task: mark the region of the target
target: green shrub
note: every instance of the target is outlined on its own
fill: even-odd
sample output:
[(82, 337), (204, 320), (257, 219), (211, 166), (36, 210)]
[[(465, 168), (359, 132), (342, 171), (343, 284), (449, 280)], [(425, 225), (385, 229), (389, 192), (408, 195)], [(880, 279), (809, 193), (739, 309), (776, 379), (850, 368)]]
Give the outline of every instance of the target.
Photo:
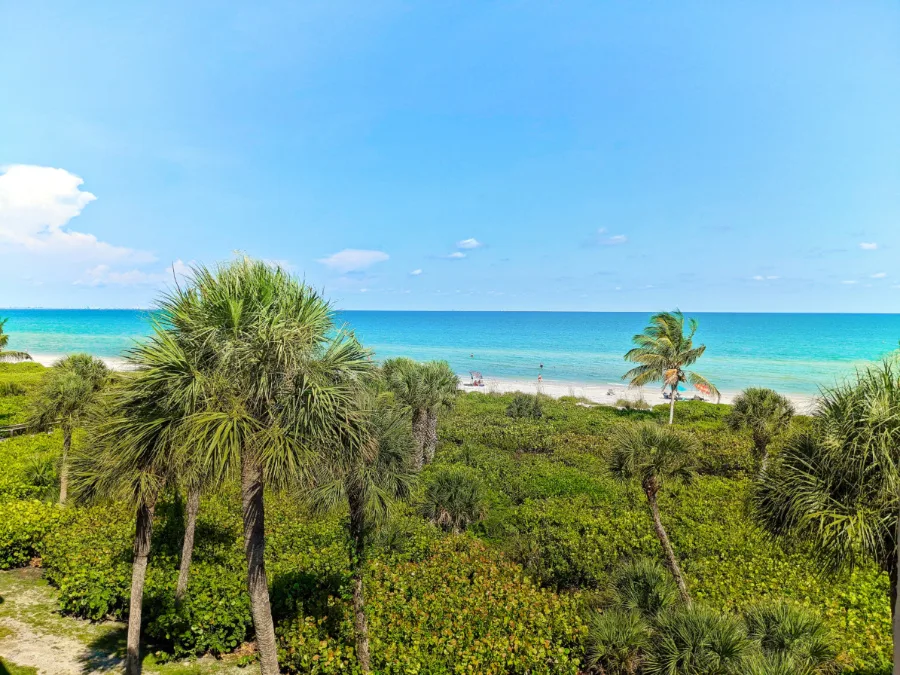
[(645, 668), (647, 675), (660, 675), (674, 673), (683, 673), (693, 675), (742, 675), (741, 668), (750, 646), (743, 624), (737, 618), (700, 606), (667, 611), (658, 617), (653, 644), (647, 659)]
[(750, 639), (754, 641), (768, 660), (782, 664), (792, 663), (796, 669), (806, 669), (812, 672), (830, 672), (834, 670), (838, 653), (834, 639), (822, 619), (806, 608), (781, 601), (773, 603), (763, 603), (752, 607), (745, 612), (744, 619)]
[(678, 601), (678, 590), (670, 571), (666, 569), (655, 559), (641, 558), (624, 562), (613, 573), (610, 587), (616, 605), (628, 611), (633, 611), (648, 619), (654, 619), (663, 611), (673, 607)]
[(602, 613), (594, 612), (588, 619), (585, 643), (585, 664), (607, 675), (632, 675), (636, 674), (651, 643), (651, 631), (649, 626), (638, 612), (618, 609), (612, 609)]
[(625, 399), (617, 399), (615, 406), (622, 409), (627, 410), (646, 411), (651, 409), (651, 407), (643, 398), (635, 400)]
[[(375, 559), (367, 579), (367, 607), (373, 668), (383, 674), (427, 673), (431, 675), (470, 672), (490, 674), (576, 674), (585, 627), (578, 616), (575, 597), (563, 598), (536, 587), (515, 567), (467, 536), (451, 536), (436, 544), (433, 555), (421, 561), (396, 564)], [(290, 672), (342, 673), (341, 667), (352, 668), (351, 630), (348, 622), (340, 625), (337, 636), (305, 617), (279, 627), (282, 666)]]
[(15, 381), (0, 381), (0, 397), (24, 396), (28, 390), (23, 385)]
[[(49, 470), (54, 466), (62, 444), (61, 436), (57, 433), (51, 434), (41, 433), (29, 435), (21, 435), (0, 441), (0, 500), (8, 499), (41, 498), (47, 491), (46, 481), (50, 478), (46, 472), (38, 476), (32, 471), (40, 463)], [(32, 482), (36, 477), (40, 479), (40, 485)]]
[(493, 432), (493, 444), (501, 450), (512, 452), (535, 453), (549, 453), (553, 451), (552, 430), (544, 425), (535, 423), (521, 422), (516, 422), (509, 426), (495, 428)]
[(542, 407), (539, 395), (531, 395), (517, 392), (506, 410), (506, 416), (517, 419), (538, 419), (542, 417)]
[(0, 501), (0, 569), (7, 569), (27, 565), (32, 559), (41, 555), (45, 539), (57, 528), (62, 511), (56, 506), (47, 504), (36, 500)]
[(469, 525), (482, 519), (486, 510), (486, 503), (481, 479), (474, 470), (464, 466), (444, 465), (435, 465), (435, 469), (424, 476), (425, 485), (422, 499), (421, 510), (423, 515), (437, 525), (449, 531), (459, 532), (465, 530)]

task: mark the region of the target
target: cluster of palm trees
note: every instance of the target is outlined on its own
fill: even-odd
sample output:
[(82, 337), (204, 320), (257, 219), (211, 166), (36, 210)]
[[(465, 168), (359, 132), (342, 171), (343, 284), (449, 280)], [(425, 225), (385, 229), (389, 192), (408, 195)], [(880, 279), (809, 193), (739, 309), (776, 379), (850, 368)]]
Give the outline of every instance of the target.
[[(348, 528), (352, 547), (354, 617), (360, 670), (371, 670), (362, 578), (367, 539), (384, 518), (392, 501), (407, 494), (417, 471), (434, 456), (438, 413), (452, 404), (457, 391), (457, 379), (445, 362), (420, 363), (395, 358), (379, 369), (352, 333), (335, 325), (331, 306), (314, 291), (280, 269), (245, 258), (214, 269), (195, 268), (190, 283), (162, 297), (150, 337), (128, 353), (135, 370), (113, 379), (101, 362), (81, 354), (56, 363), (42, 390), (33, 421), (39, 426), (60, 425), (64, 435), (61, 498), (64, 502), (69, 481), (78, 501), (115, 499), (127, 502), (134, 510), (136, 524), (125, 672), (139, 673), (142, 598), (156, 505), (166, 490), (186, 490), (188, 497), (177, 601), (187, 592), (194, 531), (202, 493), (230, 479), (240, 483), (248, 593), (262, 674), (273, 675), (279, 671), (265, 563), (265, 490), (291, 487), (318, 509), (341, 504), (349, 510)], [(70, 454), (72, 427), (86, 420), (91, 440)]]

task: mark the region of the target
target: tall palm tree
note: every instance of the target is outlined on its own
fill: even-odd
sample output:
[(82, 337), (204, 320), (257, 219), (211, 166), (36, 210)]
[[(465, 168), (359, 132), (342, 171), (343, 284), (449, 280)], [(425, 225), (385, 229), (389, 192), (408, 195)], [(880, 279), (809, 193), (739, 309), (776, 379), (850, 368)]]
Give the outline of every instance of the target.
[(428, 408), (427, 415), (426, 436), (423, 451), (424, 462), (429, 463), (433, 461), (436, 451), (438, 438), (437, 433), (438, 415), (439, 411), (451, 409), (459, 392), (459, 381), (458, 377), (445, 360), (426, 362), (423, 367), (428, 388), (433, 394), (433, 405)]
[(140, 649), (143, 592), (149, 559), (155, 506), (160, 493), (176, 471), (177, 463), (174, 459), (177, 432), (165, 410), (160, 405), (161, 398), (138, 376), (129, 380), (103, 397), (102, 415), (97, 422), (92, 445), (77, 452), (73, 458), (73, 490), (77, 500), (82, 502), (108, 499), (125, 500), (135, 510), (135, 528), (125, 670), (126, 675), (139, 675), (142, 667)]
[(8, 319), (6, 318), (0, 318), (0, 362), (9, 361), (14, 361), (31, 360), (31, 356), (27, 352), (11, 350), (6, 349), (9, 339), (9, 335), (4, 332), (4, 327)]
[(60, 468), (59, 504), (65, 504), (68, 491), (68, 461), (74, 428), (84, 420), (100, 393), (110, 380), (111, 373), (104, 363), (88, 354), (78, 353), (66, 357), (56, 362), (45, 377), (32, 410), (31, 425), (40, 429), (47, 428), (55, 424), (59, 425), (63, 434), (63, 447)]
[(609, 462), (610, 472), (620, 480), (638, 480), (647, 499), (656, 534), (660, 542), (667, 564), (675, 579), (681, 598), (687, 605), (691, 600), (684, 577), (669, 537), (662, 523), (658, 502), (658, 494), (664, 483), (677, 481), (690, 482), (696, 473), (692, 458), (696, 446), (690, 438), (673, 429), (647, 422), (642, 424), (622, 426), (615, 431), (612, 440), (612, 452)]
[(752, 502), (756, 517), (776, 537), (804, 541), (809, 545), (822, 569), (833, 571), (852, 569), (864, 559), (874, 560), (890, 577), (890, 608), (893, 616), (894, 675), (900, 675), (900, 620), (898, 563), (900, 559), (900, 391), (900, 363), (886, 359), (882, 364), (857, 373), (852, 380), (823, 393), (812, 430), (790, 438), (778, 459), (761, 474), (754, 488)]
[(445, 361), (436, 361), (419, 363), (407, 358), (388, 359), (383, 365), (383, 373), (388, 385), (399, 402), (408, 407), (412, 412), (413, 436), (416, 444), (415, 467), (419, 469), (433, 458), (437, 440), (437, 415), (440, 410), (451, 405), (457, 393), (458, 379)]
[(768, 446), (775, 437), (788, 429), (795, 412), (794, 405), (786, 398), (769, 388), (748, 388), (735, 398), (727, 421), (730, 427), (735, 430), (748, 429), (752, 436), (757, 461), (761, 472), (767, 468), (769, 456)]
[(639, 364), (624, 375), (622, 379), (629, 380), (631, 386), (638, 387), (654, 382), (661, 382), (663, 390), (670, 388), (670, 407), (669, 424), (674, 422), (674, 409), (678, 386), (682, 383), (687, 382), (719, 400), (720, 396), (718, 389), (699, 373), (685, 369), (695, 363), (705, 352), (706, 345), (693, 346), (693, 341), (698, 325), (696, 319), (689, 319), (687, 335), (685, 331), (685, 318), (681, 311), (663, 312), (653, 315), (643, 333), (635, 335), (632, 339), (635, 346), (625, 354), (625, 361)]
[(361, 378), (371, 370), (368, 354), (350, 334), (335, 328), (331, 306), (314, 291), (278, 268), (274, 269), (260, 261), (241, 259), (213, 270), (197, 267), (186, 288), (177, 288), (160, 302), (160, 317), (150, 341), (181, 343), (191, 359), (196, 376), (184, 379), (179, 372), (170, 377), (170, 387), (188, 398), (196, 393), (201, 403), (196, 412), (185, 417), (185, 443), (214, 476), (240, 475), (245, 550), (251, 611), (263, 675), (278, 674), (278, 661), (264, 559), (264, 486), (278, 486), (306, 475), (324, 447), (334, 443), (334, 439), (354, 432), (348, 420)]
[(353, 583), (353, 603), (357, 658), (362, 672), (371, 672), (371, 662), (367, 619), (365, 611), (364, 575), (369, 538), (386, 519), (393, 501), (408, 495), (415, 476), (412, 465), (415, 448), (406, 412), (391, 404), (385, 397), (369, 395), (364, 398), (357, 420), (360, 427), (357, 433), (345, 438), (337, 454), (331, 461), (322, 463), (311, 498), (313, 505), (321, 509), (345, 503), (349, 506), (348, 530), (352, 544), (351, 562)]

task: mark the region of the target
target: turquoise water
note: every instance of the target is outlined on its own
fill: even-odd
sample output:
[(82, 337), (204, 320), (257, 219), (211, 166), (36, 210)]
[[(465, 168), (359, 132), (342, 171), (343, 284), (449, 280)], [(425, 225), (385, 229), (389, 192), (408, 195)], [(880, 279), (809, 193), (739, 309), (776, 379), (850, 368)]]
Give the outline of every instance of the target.
[[(543, 362), (544, 381), (601, 384), (618, 382), (628, 367), (621, 357), (630, 347), (630, 338), (646, 324), (648, 313), (442, 312), (378, 312), (348, 311), (338, 314), (380, 358), (404, 355), (417, 359), (446, 359), (461, 375), (478, 369), (485, 377), (535, 379)], [(707, 344), (707, 352), (696, 367), (724, 391), (734, 391), (749, 386), (768, 386), (787, 393), (812, 394), (850, 373), (856, 367), (895, 350), (900, 339), (900, 315), (750, 314), (698, 313), (698, 341)], [(0, 316), (6, 317), (11, 349), (24, 349), (39, 355), (55, 355), (84, 350), (100, 357), (116, 357), (149, 331), (149, 313), (135, 310), (0, 310)]]

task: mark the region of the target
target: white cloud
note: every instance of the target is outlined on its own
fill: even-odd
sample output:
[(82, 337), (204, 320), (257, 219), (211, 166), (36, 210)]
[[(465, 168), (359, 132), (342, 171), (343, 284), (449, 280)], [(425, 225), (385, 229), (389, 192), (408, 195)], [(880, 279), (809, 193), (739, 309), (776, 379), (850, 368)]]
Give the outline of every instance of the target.
[(860, 242), (859, 247), (863, 250), (875, 250), (878, 248), (878, 244), (874, 242)]
[(766, 278), (761, 275), (756, 275), (752, 277), (752, 279), (758, 281), (762, 281)]
[(756, 275), (751, 278), (756, 281), (773, 280), (778, 280), (780, 277), (776, 275), (770, 275), (766, 276), (760, 275)]
[(483, 243), (474, 238), (470, 238), (459, 241), (456, 246), (460, 249), (473, 249), (478, 248), (483, 246)]
[(364, 270), (379, 262), (383, 262), (389, 259), (389, 255), (385, 252), (373, 250), (345, 249), (327, 257), (319, 259), (316, 261), (334, 270), (341, 273)]
[(451, 259), (461, 259), (466, 257), (466, 254), (461, 252), (454, 252), (446, 256), (446, 258)]
[(420, 269), (415, 269), (410, 272), (410, 276), (418, 276), (422, 274), (424, 270)]
[(158, 286), (173, 282), (180, 282), (191, 274), (191, 263), (185, 263), (180, 259), (161, 272), (146, 272), (136, 269), (121, 271), (112, 269), (109, 265), (101, 264), (95, 266), (86, 271), (82, 277), (74, 282), (74, 285), (81, 285), (94, 287), (111, 286)]
[(856, 280), (844, 280), (840, 283), (847, 285), (854, 285), (858, 283), (858, 281)]
[(0, 243), (33, 253), (65, 255), (68, 260), (76, 259), (103, 262), (127, 261), (136, 263), (151, 262), (156, 259), (152, 254), (103, 242), (94, 235), (67, 229), (68, 223), (82, 212), (86, 206), (97, 198), (94, 194), (80, 189), (83, 179), (63, 169), (29, 165), (0, 166)]
[(877, 279), (887, 278), (887, 273), (883, 272), (879, 272), (871, 275), (870, 274), (870, 278)]
[(627, 243), (628, 239), (626, 235), (622, 234), (607, 236), (607, 232), (606, 228), (599, 228), (596, 233), (596, 237), (593, 243), (597, 245), (606, 246), (620, 245)]

